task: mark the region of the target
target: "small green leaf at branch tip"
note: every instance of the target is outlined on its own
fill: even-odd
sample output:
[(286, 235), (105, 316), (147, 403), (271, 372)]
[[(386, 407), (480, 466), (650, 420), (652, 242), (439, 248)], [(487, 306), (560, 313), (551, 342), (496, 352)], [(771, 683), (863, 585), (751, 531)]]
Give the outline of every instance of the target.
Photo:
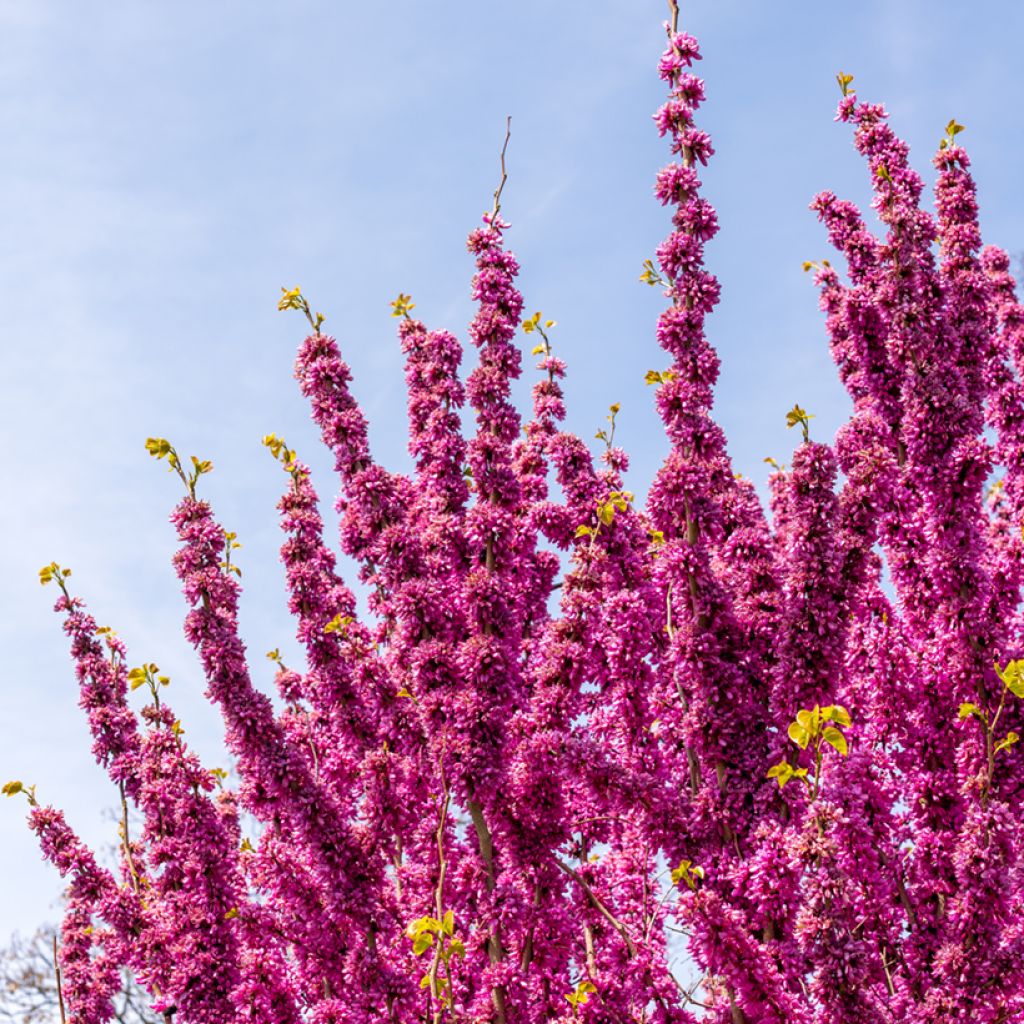
[(995, 666), (995, 670), (1007, 689), (1017, 697), (1024, 698), (1024, 660), (1011, 660), (1004, 668), (1000, 668), (997, 662)]
[(813, 414), (809, 414), (797, 404), (786, 414), (787, 427), (791, 428), (797, 425), (806, 423), (809, 419), (814, 418)]
[(399, 293), (397, 299), (391, 302), (392, 311), (391, 317), (408, 317), (412, 309), (416, 306), (411, 300), (411, 295), (407, 295), (403, 293)]
[(530, 354), (535, 356), (545, 353), (545, 345), (542, 343), (533, 347)]
[(998, 753), (1019, 742), (1020, 737), (1018, 733), (1014, 731), (1009, 731), (1005, 738), (995, 745), (995, 753)]
[(284, 440), (273, 434), (267, 434), (262, 439), (262, 443), (270, 452), (273, 458), (281, 463), (288, 472), (296, 472), (296, 452), (288, 447)]
[(706, 876), (703, 868), (695, 864), (691, 861), (687, 859), (682, 859), (677, 868), (672, 870), (671, 875), (672, 882), (677, 885), (681, 882), (685, 882), (688, 887), (692, 890), (696, 890), (697, 886), (697, 878), (702, 879)]
[(60, 586), (62, 582), (73, 574), (70, 568), (62, 567), (56, 562), (51, 562), (50, 564), (41, 568), (38, 573), (40, 584), (45, 585), (55, 580)]
[(584, 524), (577, 526), (574, 537), (579, 538), (592, 535), (595, 531), (588, 525)]
[(956, 145), (956, 136), (965, 130), (965, 126), (958, 123), (955, 119), (951, 119), (947, 125), (945, 131), (945, 136), (940, 140), (939, 147), (941, 152)]
[(826, 721), (831, 721), (842, 727), (849, 727), (851, 724), (851, 719), (847, 710), (842, 705), (823, 706), (820, 710), (822, 719)]
[[(542, 317), (542, 313), (538, 310), (533, 316), (524, 320), (521, 325), (525, 333), (530, 334), (539, 329), (539, 327)], [(553, 320), (549, 322), (553, 324)]]
[(885, 181), (890, 184), (893, 184), (893, 179), (888, 169), (885, 165), (879, 165), (876, 171), (876, 176), (880, 179)]
[(958, 716), (960, 720), (964, 720), (972, 716), (976, 716), (980, 719), (983, 717), (981, 709), (975, 704), (971, 702), (965, 702), (960, 704), (959, 709)]
[(781, 790), (791, 778), (796, 778), (806, 779), (808, 772), (807, 768), (795, 768), (784, 760), (779, 763), (771, 767), (766, 774), (766, 778), (775, 778)]
[(239, 911), (237, 907), (235, 907), (227, 911), (224, 916), (224, 920), (231, 920), (239, 917)]
[(813, 414), (810, 414), (796, 403), (793, 408), (786, 414), (787, 429), (795, 426), (800, 425), (802, 429), (803, 438), (804, 442), (809, 441), (809, 423), (810, 419), (815, 418)]
[(566, 999), (574, 1009), (578, 1006), (589, 1002), (589, 996), (597, 992), (596, 986), (591, 981), (582, 981), (576, 987), (574, 991), (565, 994)]
[(285, 311), (290, 309), (303, 310), (306, 306), (306, 302), (301, 293), (301, 289), (298, 285), (293, 289), (281, 288), (282, 295), (278, 302), (277, 307), (278, 311)]
[(660, 530), (650, 530), (648, 533), (649, 539), (651, 544), (656, 547), (660, 547), (664, 545), (666, 541), (664, 532)]
[(31, 807), (37, 806), (36, 791), (35, 785), (26, 786), (19, 780), (13, 780), (0, 787), (0, 793), (8, 797), (12, 797), (24, 792)]
[(645, 384), (652, 385), (669, 383), (675, 380), (678, 374), (671, 370), (659, 371), (653, 370), (649, 370), (645, 373), (644, 380)]
[(145, 447), (148, 453), (153, 457), (159, 460), (170, 455), (174, 450), (169, 441), (163, 438), (151, 438), (146, 438)]
[(646, 259), (643, 263), (643, 272), (639, 278), (639, 281), (653, 287), (660, 284), (665, 285), (665, 281), (655, 267), (651, 259)]
[(348, 625), (349, 625), (355, 620), (350, 616), (342, 616), (340, 612), (324, 626), (324, 633), (343, 633)]
[(840, 87), (843, 97), (848, 96), (850, 91), (849, 87), (854, 80), (854, 76), (841, 71), (836, 75), (836, 79)]
[(802, 261), (802, 268), (805, 273), (815, 269), (826, 269), (831, 268), (831, 263), (826, 259), (819, 261)]

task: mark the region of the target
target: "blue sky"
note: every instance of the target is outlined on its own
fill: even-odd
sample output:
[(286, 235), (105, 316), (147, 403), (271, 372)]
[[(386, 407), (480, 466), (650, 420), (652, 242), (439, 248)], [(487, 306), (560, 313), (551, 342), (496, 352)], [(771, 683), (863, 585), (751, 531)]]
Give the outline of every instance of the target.
[[(325, 0), (78, 4), (0, 0), (0, 260), (5, 296), (0, 308), (0, 440), (6, 464), (0, 559), (0, 776), (37, 783), (41, 799), (63, 806), (81, 834), (100, 847), (115, 843), (114, 792), (92, 760), (63, 636), (36, 570), (54, 558), (74, 568), (76, 586), (98, 618), (126, 637), (133, 662), (155, 661), (173, 677), (170, 697), (191, 739), (211, 765), (223, 764), (220, 727), (181, 632), (182, 604), (169, 563), (175, 540), (166, 519), (179, 487), (143, 450), (145, 436), (161, 435), (216, 464), (202, 490), (243, 543), (244, 627), (260, 685), (271, 685), (265, 649), (291, 650), (274, 504), (283, 479), (258, 441), (268, 431), (283, 435), (314, 467), (322, 496), (334, 497), (334, 481), (290, 372), (302, 323), (274, 309), (281, 285), (301, 284), (351, 361), (377, 455), (394, 468), (407, 465), (401, 359), (388, 304), (400, 290), (412, 294), (426, 323), (462, 332), (472, 315), (464, 237), (490, 202), (506, 113), (514, 117), (504, 204), (527, 305), (557, 319), (556, 346), (569, 362), (569, 426), (591, 437), (612, 401), (622, 402), (618, 435), (633, 455), (632, 489), (643, 494), (666, 448), (642, 374), (666, 362), (652, 337), (660, 296), (636, 281), (668, 223), (651, 194), (653, 175), (669, 157), (649, 118), (663, 98), (655, 67), (663, 42), (661, 0), (352, 3)], [(800, 261), (830, 255), (807, 202), (822, 187), (864, 201), (868, 180), (844, 126), (833, 123), (837, 70), (853, 72), (861, 97), (885, 101), (922, 172), (950, 116), (967, 125), (988, 242), (1024, 251), (1024, 112), (1018, 68), (1024, 4), (870, 0), (844, 5), (688, 0), (682, 24), (702, 39), (708, 96), (702, 119), (718, 151), (704, 178), (724, 229), (708, 251), (724, 293), (708, 331), (724, 362), (716, 407), (738, 470), (763, 482), (765, 454), (786, 460), (795, 442), (783, 416), (796, 400), (816, 414), (813, 435), (830, 439), (848, 409), (830, 361), (816, 297)], [(60, 887), (23, 823), (23, 803), (0, 803), (0, 939), (52, 917)]]

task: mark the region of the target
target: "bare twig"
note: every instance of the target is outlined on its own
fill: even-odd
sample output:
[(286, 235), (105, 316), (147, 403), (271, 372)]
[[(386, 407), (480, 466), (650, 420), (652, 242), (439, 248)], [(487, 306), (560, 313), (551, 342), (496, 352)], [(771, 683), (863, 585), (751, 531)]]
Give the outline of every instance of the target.
[(668, 4), (671, 16), (671, 32), (675, 35), (678, 31), (678, 23), (680, 12), (679, 6), (677, 0), (668, 0)]
[(128, 809), (124, 784), (120, 782), (119, 787), (122, 815), (122, 839), (126, 863), (128, 867), (133, 889), (138, 896), (140, 890), (140, 884), (138, 874), (133, 859), (129, 834)]
[(587, 881), (576, 871), (557, 857), (555, 861), (559, 868), (576, 882), (587, 896), (595, 908), (621, 936), (631, 958), (636, 956), (637, 949), (625, 926), (607, 907), (596, 894)]
[[(496, 878), (494, 864), (493, 839), (485, 818), (481, 804), (472, 796), (468, 801), (468, 807), (477, 836), (480, 853), (486, 869), (486, 883), (488, 892), (493, 892), (496, 887)], [(501, 941), (500, 926), (496, 923), (488, 938), (488, 951), (490, 963), (495, 966), (505, 959)], [(504, 985), (495, 985), (492, 989), (492, 998), (495, 1008), (497, 1024), (504, 1024), (506, 1017), (506, 1002)]]
[(58, 943), (56, 934), (53, 935), (53, 959), (57, 990), (60, 1018), (61, 1024), (66, 1024), (66, 1015), (62, 987), (62, 981), (61, 972), (58, 955)]
[(501, 196), (507, 180), (506, 155), (510, 137), (511, 116), (509, 115), (506, 120), (506, 134), (500, 156), (501, 176), (500, 182), (494, 193), (494, 201), (491, 216), (491, 223), (493, 225), (500, 211), (500, 204)]

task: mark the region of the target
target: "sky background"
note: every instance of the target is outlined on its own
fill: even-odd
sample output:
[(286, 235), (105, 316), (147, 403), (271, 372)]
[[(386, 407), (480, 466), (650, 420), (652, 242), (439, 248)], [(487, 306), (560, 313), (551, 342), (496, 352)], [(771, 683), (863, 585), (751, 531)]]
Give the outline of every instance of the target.
[[(0, 0), (0, 366), (0, 438), (5, 484), (0, 510), (0, 778), (37, 783), (40, 799), (64, 807), (78, 832), (101, 849), (116, 843), (115, 792), (93, 760), (64, 637), (36, 571), (54, 558), (74, 569), (75, 588), (98, 618), (125, 637), (133, 664), (152, 660), (173, 677), (168, 697), (207, 764), (225, 766), (220, 727), (181, 631), (183, 605), (170, 564), (175, 542), (167, 517), (181, 486), (142, 449), (146, 436), (158, 435), (216, 464), (201, 490), (243, 543), (243, 628), (259, 685), (272, 686), (264, 650), (296, 651), (285, 606), (275, 502), (285, 479), (259, 441), (276, 431), (312, 464), (321, 496), (333, 499), (336, 483), (290, 372), (303, 323), (275, 309), (281, 286), (301, 285), (350, 360), (377, 456), (392, 468), (407, 467), (402, 361), (388, 304), (400, 290), (411, 294), (425, 323), (461, 333), (472, 316), (465, 236), (491, 202), (506, 113), (514, 117), (503, 205), (527, 306), (557, 320), (555, 348), (569, 363), (568, 426), (590, 438), (615, 400), (622, 403), (617, 436), (634, 457), (628, 485), (642, 496), (666, 450), (643, 372), (668, 364), (652, 333), (663, 299), (636, 279), (669, 224), (651, 192), (654, 173), (670, 159), (649, 118), (664, 96), (655, 68), (664, 43), (662, 0), (353, 3), (346, 0), (84, 3)], [(682, 25), (702, 39), (708, 99), (700, 117), (718, 152), (704, 176), (723, 228), (707, 255), (723, 286), (723, 301), (707, 328), (723, 362), (716, 406), (737, 470), (764, 484), (766, 454), (787, 461), (797, 439), (785, 427), (785, 412), (797, 401), (815, 414), (812, 436), (830, 440), (849, 409), (830, 361), (815, 291), (800, 262), (829, 256), (823, 230), (806, 207), (819, 188), (865, 202), (869, 182), (846, 127), (833, 122), (839, 69), (853, 73), (861, 98), (884, 101), (930, 182), (932, 152), (950, 116), (966, 125), (988, 242), (1024, 251), (1024, 117), (1019, 70), (1024, 5), (1010, 0), (868, 0), (838, 6), (798, 0), (684, 0)], [(61, 882), (39, 855), (20, 800), (0, 802), (0, 939), (56, 918)], [(537, 377), (528, 360), (521, 397)]]

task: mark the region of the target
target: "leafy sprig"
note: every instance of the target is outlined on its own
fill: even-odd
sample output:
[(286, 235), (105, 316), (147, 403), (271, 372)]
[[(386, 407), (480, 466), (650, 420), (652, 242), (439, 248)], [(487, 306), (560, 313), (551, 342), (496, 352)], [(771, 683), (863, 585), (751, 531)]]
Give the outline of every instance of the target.
[(799, 778), (807, 785), (812, 800), (816, 799), (820, 788), (822, 764), (825, 746), (830, 746), (842, 756), (848, 756), (848, 741), (842, 730), (851, 726), (851, 719), (846, 709), (840, 705), (815, 706), (811, 709), (803, 709), (798, 712), (795, 720), (789, 724), (787, 731), (790, 740), (803, 751), (809, 749), (813, 752), (813, 782), (808, 768), (790, 763), (786, 758), (768, 769), (766, 778), (775, 778), (781, 790), (791, 778)]
[(277, 307), (278, 311), (299, 310), (304, 314), (315, 332), (319, 334), (322, 325), (325, 319), (324, 315), (318, 312), (314, 315), (306, 298), (302, 295), (300, 285), (293, 289), (281, 288), (282, 295), (278, 302)]
[(201, 460), (191, 455), (192, 471), (186, 471), (176, 450), (167, 439), (150, 437), (146, 439), (145, 446), (150, 455), (158, 460), (167, 459), (170, 472), (175, 472), (185, 485), (191, 498), (196, 499), (196, 487), (200, 477), (211, 472), (214, 468), (212, 462), (208, 460)]
[(815, 417), (797, 404), (786, 414), (787, 428), (792, 428), (798, 425), (802, 427), (803, 440), (805, 443), (809, 441), (809, 420)]

